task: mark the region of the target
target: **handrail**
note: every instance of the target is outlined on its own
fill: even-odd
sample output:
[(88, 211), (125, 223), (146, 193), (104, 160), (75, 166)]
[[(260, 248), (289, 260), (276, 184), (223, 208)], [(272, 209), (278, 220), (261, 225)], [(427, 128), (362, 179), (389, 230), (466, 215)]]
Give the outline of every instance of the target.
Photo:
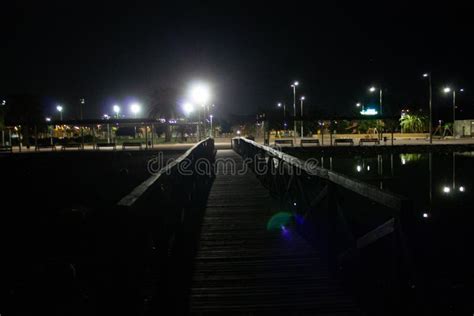
[[(295, 213), (295, 223), (304, 235), (308, 233), (309, 239), (318, 242), (323, 254), (328, 262), (328, 267), (334, 275), (339, 274), (345, 264), (355, 263), (350, 270), (356, 271), (363, 268), (361, 257), (364, 253), (360, 250), (380, 241), (386, 240), (385, 236), (390, 235), (390, 242), (388, 246), (393, 262), (388, 269), (392, 270), (387, 276), (388, 286), (392, 287), (393, 293), (398, 298), (398, 290), (409, 284), (417, 284), (423, 286), (423, 281), (418, 277), (417, 268), (413, 261), (414, 252), (408, 242), (409, 235), (413, 233), (413, 216), (411, 200), (399, 195), (381, 190), (374, 186), (326, 169), (315, 166), (297, 158), (269, 147), (241, 137), (231, 139), (234, 150), (252, 164), (257, 176), (268, 189)], [(384, 219), (384, 223), (361, 235), (361, 231), (352, 229), (351, 221), (345, 219), (348, 212), (352, 213), (357, 206), (345, 208), (345, 194), (350, 192), (365, 198), (359, 206), (363, 207), (367, 201), (374, 205), (373, 210), (378, 213), (379, 206), (385, 207), (390, 212), (390, 218)], [(261, 163), (266, 165), (266, 169), (259, 168)], [(315, 229), (308, 230), (308, 225), (313, 225)], [(388, 215), (384, 212), (383, 216)]]
[(318, 177), (332, 182), (358, 194), (390, 208), (399, 211), (401, 210), (407, 198), (390, 192), (383, 191), (372, 185), (353, 179), (341, 174), (319, 167), (313, 166), (309, 167), (303, 160), (274, 149), (243, 137), (237, 137), (232, 139), (242, 141), (243, 141), (256, 147), (274, 157), (282, 160), (292, 166), (300, 169), (309, 175), (315, 175)]
[(185, 152), (185, 153), (162, 168), (155, 174), (152, 175), (136, 187), (128, 194), (120, 200), (117, 204), (119, 206), (132, 206), (144, 193), (165, 174), (170, 174), (172, 170), (185, 160), (190, 158), (193, 154), (195, 150), (203, 146), (206, 146), (214, 142), (212, 138), (208, 138), (199, 142)]

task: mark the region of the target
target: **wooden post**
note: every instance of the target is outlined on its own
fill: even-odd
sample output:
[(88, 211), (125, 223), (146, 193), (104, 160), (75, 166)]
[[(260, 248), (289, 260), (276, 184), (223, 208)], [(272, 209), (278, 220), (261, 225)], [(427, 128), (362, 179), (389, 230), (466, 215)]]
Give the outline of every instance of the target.
[(338, 271), (337, 263), (338, 265), (337, 258), (337, 226), (337, 188), (335, 184), (330, 181), (328, 183), (328, 199), (327, 222), (327, 244), (327, 252), (328, 258), (329, 270), (334, 277)]

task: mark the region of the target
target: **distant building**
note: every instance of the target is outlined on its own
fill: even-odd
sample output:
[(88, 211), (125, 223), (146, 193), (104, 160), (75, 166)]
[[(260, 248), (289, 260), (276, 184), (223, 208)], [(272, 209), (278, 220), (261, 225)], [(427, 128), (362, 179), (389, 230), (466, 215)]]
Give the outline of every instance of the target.
[(454, 134), (458, 137), (473, 137), (474, 135), (474, 119), (467, 119), (463, 120), (456, 120), (454, 124)]

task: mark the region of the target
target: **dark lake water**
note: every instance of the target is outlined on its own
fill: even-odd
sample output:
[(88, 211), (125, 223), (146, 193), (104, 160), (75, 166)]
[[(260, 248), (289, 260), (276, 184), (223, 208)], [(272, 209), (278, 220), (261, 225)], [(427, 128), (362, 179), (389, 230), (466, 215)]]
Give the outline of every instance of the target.
[[(473, 195), (474, 185), (474, 153), (470, 152), (396, 153), (388, 153), (379, 155), (325, 156), (307, 153), (294, 155), (302, 159), (317, 158), (320, 166), (373, 185), (383, 190), (388, 191), (407, 197), (413, 201), (414, 208), (415, 228), (409, 239), (410, 246), (414, 249), (414, 259), (418, 272), (423, 275), (426, 301), (449, 314), (457, 314), (461, 311), (472, 311), (474, 307), (474, 263), (472, 252), (474, 242), (474, 199)], [(352, 212), (357, 213), (358, 209), (354, 208)]]
[(461, 153), (447, 152), (449, 153), (417, 153), (393, 154), (348, 156), (333, 156), (335, 157), (312, 155), (299, 156), (304, 159), (311, 157), (319, 160), (320, 166), (371, 184), (383, 190), (389, 191), (412, 199), (418, 216), (427, 220), (435, 220), (439, 217), (447, 215), (452, 216), (461, 215), (461, 212), (470, 211), (474, 208), (472, 191), (474, 187), (474, 153), (469, 152)]

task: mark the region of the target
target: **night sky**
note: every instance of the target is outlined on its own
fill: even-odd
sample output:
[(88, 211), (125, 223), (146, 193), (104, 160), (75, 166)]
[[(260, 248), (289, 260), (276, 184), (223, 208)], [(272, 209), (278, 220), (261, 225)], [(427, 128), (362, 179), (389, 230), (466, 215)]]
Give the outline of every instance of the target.
[(87, 100), (86, 116), (90, 117), (109, 112), (112, 104), (135, 98), (146, 104), (147, 97), (156, 89), (176, 89), (182, 92), (175, 102), (182, 102), (190, 83), (199, 79), (212, 84), (213, 100), (221, 114), (249, 114), (261, 109), (271, 111), (279, 100), (292, 105), (291, 81), (298, 80), (302, 83), (297, 92), (307, 96), (306, 110), (341, 115), (354, 114), (355, 102), (376, 103), (366, 91), (371, 84), (384, 87), (386, 112), (397, 113), (405, 106), (427, 108), (427, 82), (420, 77), (423, 72), (431, 71), (433, 76), (434, 102), (436, 116), (449, 109), (451, 99), (440, 94), (442, 85), (452, 84), (467, 91), (457, 99), (464, 113), (474, 107), (473, 24), (470, 7), (449, 2), (442, 7), (429, 4), (384, 5), (380, 2), (370, 4), (332, 5), (315, 2), (313, 6), (296, 2), (249, 4), (237, 1), (201, 4), (174, 1), (175, 5), (139, 5), (129, 1), (126, 6), (115, 3), (87, 5), (82, 3), (75, 6), (64, 0), (61, 4), (45, 4), (39, 2), (33, 5), (25, 3), (1, 7), (0, 95), (31, 93), (43, 96), (46, 101), (45, 113), (51, 112), (58, 101), (70, 109), (82, 96)]

